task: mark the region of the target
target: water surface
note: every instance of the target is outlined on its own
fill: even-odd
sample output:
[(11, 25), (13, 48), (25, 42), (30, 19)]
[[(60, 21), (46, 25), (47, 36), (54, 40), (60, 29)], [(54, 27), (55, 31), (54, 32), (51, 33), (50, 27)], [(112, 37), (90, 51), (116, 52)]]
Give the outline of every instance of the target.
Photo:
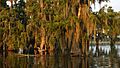
[(115, 53), (113, 52), (110, 53), (111, 49), (110, 49), (109, 45), (103, 45), (98, 48), (101, 50), (102, 50), (102, 54), (101, 54), (98, 56), (95, 55), (96, 51), (96, 47), (95, 46), (91, 46), (90, 48), (90, 52), (92, 48), (93, 50), (93, 51), (90, 56), (86, 57), (84, 57), (76, 56), (72, 57), (68, 55), (64, 56), (57, 56), (59, 55), (53, 56), (55, 55), (51, 56), (47, 55), (39, 56), (22, 56), (18, 55), (15, 53), (10, 52), (5, 56), (1, 56), (0, 54), (0, 68), (120, 68), (120, 57), (119, 59), (120, 53), (120, 46), (116, 45), (116, 49), (117, 53), (113, 54)]

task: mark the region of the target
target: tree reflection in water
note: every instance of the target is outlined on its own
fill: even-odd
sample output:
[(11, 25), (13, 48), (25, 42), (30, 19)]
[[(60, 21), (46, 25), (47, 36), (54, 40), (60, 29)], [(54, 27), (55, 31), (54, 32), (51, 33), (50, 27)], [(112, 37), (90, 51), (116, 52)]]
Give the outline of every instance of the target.
[(91, 56), (85, 57), (75, 56), (73, 57), (69, 55), (65, 55), (63, 56), (59, 55), (55, 55), (51, 56), (50, 55), (36, 56), (27, 56), (29, 55), (25, 56), (21, 55), (21, 57), (19, 54), (19, 56), (14, 53), (10, 53), (12, 52), (8, 53), (8, 55), (6, 57), (1, 55), (0, 58), (0, 68), (100, 68), (98, 67), (105, 68), (120, 68), (120, 58), (117, 54), (119, 53), (115, 53), (120, 51), (117, 51), (113, 50), (115, 51), (110, 51), (110, 53), (108, 54), (101, 54), (101, 52), (99, 56), (94, 56), (94, 54), (89, 55)]

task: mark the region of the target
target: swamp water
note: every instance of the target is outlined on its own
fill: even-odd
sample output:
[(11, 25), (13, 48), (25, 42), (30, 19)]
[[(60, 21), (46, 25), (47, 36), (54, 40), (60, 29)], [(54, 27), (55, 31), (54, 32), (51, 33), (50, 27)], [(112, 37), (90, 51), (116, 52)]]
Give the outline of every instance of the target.
[(10, 52), (8, 54), (6, 57), (0, 56), (0, 68), (120, 68), (120, 45), (116, 45), (115, 48), (116, 46), (116, 52), (110, 52), (111, 50), (109, 45), (101, 45), (99, 49), (101, 53), (99, 56), (95, 55), (96, 54), (96, 50), (95, 46), (91, 46), (89, 50), (91, 51), (92, 49), (92, 53), (89, 54), (92, 54), (91, 55), (87, 57), (83, 57), (75, 56), (77, 57), (65, 56), (50, 56), (46, 55), (40, 56), (20, 56), (19, 54), (19, 56), (14, 53)]

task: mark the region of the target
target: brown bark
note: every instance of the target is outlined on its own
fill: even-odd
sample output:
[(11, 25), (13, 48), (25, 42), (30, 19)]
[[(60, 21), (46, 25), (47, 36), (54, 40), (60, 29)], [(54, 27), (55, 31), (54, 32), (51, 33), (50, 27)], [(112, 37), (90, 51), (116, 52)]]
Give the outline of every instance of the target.
[(41, 40), (40, 49), (43, 50), (44, 50), (45, 44), (45, 30), (42, 26), (41, 31)]

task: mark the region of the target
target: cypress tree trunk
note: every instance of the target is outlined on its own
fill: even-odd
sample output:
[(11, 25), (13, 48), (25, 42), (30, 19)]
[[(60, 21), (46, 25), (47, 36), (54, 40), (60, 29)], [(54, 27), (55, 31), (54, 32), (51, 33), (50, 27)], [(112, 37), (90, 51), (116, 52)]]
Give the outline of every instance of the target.
[(87, 57), (89, 47), (87, 43), (89, 42), (87, 42), (87, 38), (89, 35), (88, 36), (89, 29), (87, 29), (87, 25), (89, 24), (89, 19), (88, 21), (89, 17), (89, 10), (88, 12), (89, 7), (88, 9), (89, 6), (86, 4), (89, 4), (85, 2), (87, 1), (83, 2), (85, 1), (80, 1), (78, 12), (78, 16), (79, 20), (82, 20), (82, 23), (80, 23), (81, 30), (82, 44), (82, 55), (85, 56), (86, 55)]
[(41, 33), (42, 31), (41, 36), (41, 42), (40, 46), (41, 52), (44, 52), (45, 48), (45, 28), (42, 27), (41, 30), (42, 30)]
[(115, 37), (114, 39), (112, 35), (110, 42), (110, 47), (112, 52), (115, 51)]
[(96, 38), (96, 55), (99, 56), (99, 40), (100, 39)]

